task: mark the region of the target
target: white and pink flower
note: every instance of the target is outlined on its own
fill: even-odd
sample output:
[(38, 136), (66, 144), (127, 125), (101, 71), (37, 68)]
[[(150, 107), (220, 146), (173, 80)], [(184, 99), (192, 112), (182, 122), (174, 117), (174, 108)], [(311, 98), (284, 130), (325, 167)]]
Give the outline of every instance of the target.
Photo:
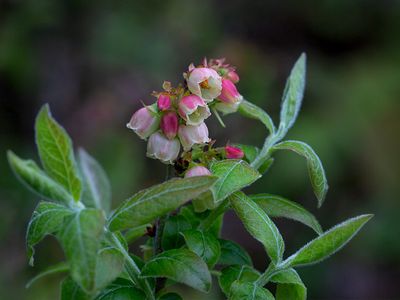
[(204, 101), (203, 99), (196, 95), (183, 96), (179, 103), (179, 113), (181, 117), (185, 120), (187, 125), (198, 125), (211, 115), (208, 105)]
[(173, 164), (177, 158), (179, 154), (180, 148), (180, 143), (177, 138), (170, 140), (165, 135), (158, 131), (150, 136), (147, 146), (147, 156), (151, 158), (157, 159), (164, 163), (169, 164)]
[(160, 118), (153, 106), (147, 106), (142, 108), (135, 112), (131, 118), (130, 122), (127, 124), (127, 128), (133, 130), (141, 139), (146, 139), (153, 133), (158, 129), (160, 122)]
[(202, 98), (205, 102), (209, 102), (218, 97), (221, 92), (222, 86), (222, 78), (214, 69), (201, 67), (203, 68), (195, 68), (191, 70), (187, 77), (187, 84), (190, 91), (194, 94)]
[(210, 141), (210, 139), (208, 136), (209, 133), (206, 125), (204, 122), (199, 125), (195, 126), (191, 125), (180, 125), (179, 128), (178, 135), (184, 150), (189, 151), (192, 147), (193, 145), (198, 144), (202, 144), (206, 143)]
[(206, 176), (211, 175), (211, 173), (206, 167), (198, 165), (191, 168), (187, 171), (186, 172), (184, 177), (186, 178), (200, 176)]
[(215, 106), (217, 110), (221, 111), (224, 113), (231, 113), (236, 112), (243, 98), (232, 81), (228, 79), (222, 79), (222, 89), (221, 93), (218, 97), (219, 102)]

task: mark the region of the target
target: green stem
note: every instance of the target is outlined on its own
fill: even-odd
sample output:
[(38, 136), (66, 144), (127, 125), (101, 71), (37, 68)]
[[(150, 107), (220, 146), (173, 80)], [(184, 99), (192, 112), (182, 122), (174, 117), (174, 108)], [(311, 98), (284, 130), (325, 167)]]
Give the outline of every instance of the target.
[(282, 139), (282, 133), (279, 129), (277, 132), (268, 136), (265, 140), (263, 147), (257, 156), (251, 164), (250, 164), (253, 168), (258, 169), (270, 156), (271, 148), (278, 142)]
[(128, 252), (122, 244), (114, 233), (110, 232), (110, 237), (111, 235), (112, 242), (117, 249), (122, 253), (126, 261), (125, 268), (131, 279), (135, 284), (141, 286), (145, 293), (147, 297), (147, 299), (154, 300), (155, 300), (155, 298), (153, 290), (150, 286), (147, 280), (142, 280), (139, 278), (140, 270)]
[(286, 269), (288, 267), (284, 264), (281, 264), (275, 265), (272, 263), (270, 263), (270, 264), (263, 274), (257, 279), (256, 284), (262, 287), (266, 285), (274, 275)]
[(198, 229), (206, 231), (210, 229), (219, 216), (225, 212), (229, 207), (229, 201), (227, 197), (216, 209), (212, 210), (210, 214), (204, 219), (201, 222), (198, 227)]

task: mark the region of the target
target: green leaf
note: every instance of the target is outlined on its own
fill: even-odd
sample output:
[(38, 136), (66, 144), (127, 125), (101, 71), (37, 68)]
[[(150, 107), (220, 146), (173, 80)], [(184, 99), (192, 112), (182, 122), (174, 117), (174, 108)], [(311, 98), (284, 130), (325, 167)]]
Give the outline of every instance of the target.
[(281, 235), (275, 225), (264, 211), (253, 201), (242, 192), (238, 192), (233, 194), (230, 198), (231, 205), (249, 233), (256, 239), (263, 244), (272, 262), (277, 263), (281, 260), (284, 250), (284, 243)]
[(294, 123), (296, 119), (301, 106), (302, 101), (304, 93), (305, 86), (306, 68), (306, 56), (303, 52), (292, 69), (289, 77), (286, 83), (282, 100), (282, 103), (280, 115), (280, 120), (279, 131), (281, 131), (283, 137), (287, 131), (291, 128)]
[(183, 233), (188, 248), (199, 256), (206, 262), (210, 269), (216, 264), (220, 256), (221, 252), (220, 244), (215, 236), (210, 233), (199, 231), (201, 230), (191, 229), (193, 230), (188, 230)]
[(30, 280), (29, 281), (26, 285), (25, 287), (28, 289), (29, 288), (37, 281), (44, 277), (46, 277), (53, 274), (56, 274), (68, 271), (69, 269), (69, 267), (67, 263), (66, 262), (62, 262), (51, 266), (47, 268), (43, 271), (38, 274)]
[(321, 235), (304, 246), (282, 263), (283, 265), (287, 266), (310, 265), (321, 261), (338, 251), (354, 236), (373, 215), (363, 215), (347, 220), (344, 222), (335, 226)]
[(218, 181), (216, 182), (212, 189), (213, 195), (214, 193), (214, 198), (217, 203), (223, 200), (231, 194), (236, 191), (240, 190), (245, 187), (251, 184), (262, 176), (254, 169), (250, 167), (247, 163), (242, 160), (237, 160), (229, 159), (215, 162), (211, 164), (210, 169), (212, 174), (218, 177)]
[(132, 282), (125, 279), (119, 278), (103, 290), (101, 292), (94, 300), (145, 300), (146, 298), (145, 294), (140, 290), (132, 286)]
[(230, 290), (232, 285), (236, 280), (240, 280), (242, 282), (255, 282), (259, 278), (260, 274), (259, 272), (251, 267), (242, 265), (232, 265), (225, 268), (221, 270), (221, 275), (219, 278), (219, 284), (222, 290), (226, 296), (229, 296)]
[(30, 160), (24, 160), (20, 158), (11, 151), (8, 151), (7, 154), (9, 163), (13, 171), (19, 180), (25, 184), (28, 188), (42, 196), (50, 200), (61, 202), (67, 204), (73, 201), (72, 197), (68, 193), (63, 187), (52, 179), (44, 172), (40, 169), (34, 161)]
[(84, 292), (77, 283), (73, 281), (74, 280), (70, 277), (66, 277), (62, 282), (61, 287), (61, 300), (90, 300), (93, 298), (92, 297)]
[(289, 150), (293, 151), (302, 156), (306, 158), (309, 175), (312, 186), (315, 194), (318, 200), (318, 205), (321, 206), (325, 198), (328, 189), (328, 185), (324, 169), (320, 160), (318, 156), (310, 146), (305, 143), (298, 141), (285, 141), (275, 145), (271, 150)]
[(104, 231), (104, 225), (105, 221), (103, 212), (100, 210), (90, 208), (77, 211), (74, 215), (67, 217), (61, 230), (58, 236), (60, 240), (71, 269), (71, 276), (81, 287), (84, 291), (89, 293), (94, 291), (95, 287), (97, 254), (100, 247)]
[[(258, 147), (250, 145), (238, 144), (234, 144), (234, 146), (239, 147), (244, 153), (244, 157), (246, 161), (250, 164), (254, 161), (259, 154), (260, 153), (260, 149)], [(265, 160), (262, 164), (258, 169), (261, 175), (262, 174), (266, 173), (268, 171), (272, 164), (274, 160), (273, 158), (268, 158), (270, 159)]]
[(254, 104), (245, 100), (243, 100), (240, 105), (238, 109), (238, 112), (242, 114), (243, 116), (261, 121), (266, 127), (272, 135), (275, 131), (275, 127), (272, 120), (268, 114), (262, 109)]
[(55, 233), (59, 231), (63, 223), (65, 217), (73, 214), (73, 211), (67, 208), (62, 205), (54, 203), (41, 201), (38, 205), (33, 213), (27, 229), (26, 239), (28, 252), (28, 256), (30, 265), (33, 265), (34, 246), (38, 243), (47, 235)]
[(110, 228), (112, 231), (140, 226), (149, 223), (175, 209), (209, 189), (215, 183), (216, 178), (212, 176), (201, 176), (181, 179), (173, 179), (139, 192), (124, 202), (114, 213), (109, 220)]
[(106, 286), (120, 275), (123, 270), (125, 260), (123, 254), (118, 250), (109, 246), (108, 248), (104, 248), (99, 250), (97, 258), (96, 268), (95, 275), (95, 289), (100, 290)]
[(36, 133), (36, 142), (38, 150), (44, 169), (49, 175), (51, 177), (67, 189), (75, 200), (79, 200), (81, 195), (82, 186), (72, 147), (72, 143), (67, 133), (52, 117), (48, 106), (46, 103), (41, 109), (36, 119), (35, 127)]
[(105, 172), (98, 162), (92, 157), (84, 150), (80, 148), (79, 153), (79, 160), (82, 173), (83, 177), (83, 191), (82, 200), (86, 206), (104, 210), (107, 214), (109, 212), (111, 205), (111, 187), (107, 176)]
[(250, 255), (238, 244), (234, 242), (229, 240), (219, 239), (219, 241), (221, 248), (221, 253), (220, 258), (218, 262), (218, 264), (225, 265), (232, 265), (236, 264), (241, 265), (245, 265), (252, 266), (253, 264)]
[(131, 243), (143, 236), (147, 233), (147, 227), (151, 227), (151, 224), (146, 224), (127, 230), (124, 235), (125, 238), (127, 243)]
[(168, 218), (165, 224), (163, 234), (162, 233), (161, 245), (163, 250), (168, 250), (172, 249), (179, 248), (185, 243), (183, 237), (180, 233), (192, 228), (189, 221), (182, 215), (176, 215)]
[(295, 300), (306, 300), (307, 296), (307, 290), (302, 281), (300, 277), (294, 269), (291, 268), (280, 272), (272, 276), (271, 281), (277, 284), (277, 288), (275, 296), (277, 300), (284, 300), (288, 299)]
[(317, 219), (313, 215), (300, 205), (292, 201), (286, 199), (280, 196), (268, 194), (258, 194), (256, 195), (250, 195), (250, 198), (254, 201), (271, 217), (282, 217), (292, 219), (302, 223), (308, 226), (313, 229), (316, 233), (320, 234), (324, 233)]
[(166, 251), (158, 255), (145, 264), (142, 270), (141, 276), (146, 277), (165, 277), (173, 280), (177, 282), (183, 283), (196, 289), (204, 292), (208, 292), (211, 286), (211, 276), (207, 266), (200, 257), (191, 251), (186, 249), (175, 249)]
[(157, 299), (159, 300), (183, 300), (183, 299), (179, 294), (175, 293), (166, 293), (168, 294), (163, 294), (162, 296)]
[(231, 288), (229, 300), (274, 300), (273, 296), (267, 289), (260, 287), (255, 283), (235, 281), (232, 285)]

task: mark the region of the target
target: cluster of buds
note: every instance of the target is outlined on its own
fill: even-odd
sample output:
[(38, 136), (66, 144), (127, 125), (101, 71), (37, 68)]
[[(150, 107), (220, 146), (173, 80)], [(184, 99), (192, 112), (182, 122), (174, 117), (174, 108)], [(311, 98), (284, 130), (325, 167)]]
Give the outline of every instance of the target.
[[(154, 92), (153, 95), (157, 97), (156, 103), (142, 108), (134, 113), (127, 127), (133, 130), (141, 139), (148, 140), (147, 149), (147, 156), (161, 161), (167, 164), (174, 164), (179, 156), (189, 152), (196, 146), (202, 146), (210, 142), (208, 129), (205, 120), (210, 116), (212, 111), (219, 111), (225, 114), (236, 112), (241, 102), (242, 98), (235, 85), (240, 80), (234, 68), (224, 63), (224, 59), (209, 60), (205, 59), (202, 64), (198, 66), (190, 65), (187, 72), (183, 74), (185, 82), (174, 89), (169, 82), (164, 82), (162, 92)], [(188, 172), (188, 176), (204, 175), (203, 167), (199, 166), (194, 171)], [(230, 151), (226, 150), (226, 158), (233, 157)]]

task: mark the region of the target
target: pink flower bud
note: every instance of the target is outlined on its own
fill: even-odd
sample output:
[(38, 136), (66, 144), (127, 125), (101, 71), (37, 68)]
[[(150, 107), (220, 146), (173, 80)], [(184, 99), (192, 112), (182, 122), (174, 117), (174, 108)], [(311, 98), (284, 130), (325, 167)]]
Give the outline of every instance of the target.
[(234, 71), (233, 70), (229, 71), (226, 75), (226, 78), (230, 80), (231, 81), (236, 84), (240, 80), (239, 75)]
[(204, 176), (211, 175), (211, 173), (206, 167), (200, 166), (195, 166), (191, 168), (185, 173), (185, 178), (199, 176)]
[(189, 74), (187, 80), (188, 87), (191, 92), (196, 95), (204, 99), (204, 101), (209, 102), (213, 100), (214, 98), (218, 97), (221, 92), (221, 77), (215, 70), (208, 68), (194, 68)]
[(157, 105), (158, 105), (158, 109), (162, 111), (168, 110), (171, 106), (171, 100), (169, 95), (160, 94), (158, 98)]
[(244, 157), (244, 153), (241, 149), (236, 147), (230, 146), (227, 145), (225, 148), (226, 158), (231, 159), (240, 159)]
[(178, 135), (184, 149), (186, 151), (190, 150), (194, 144), (203, 144), (209, 142), (210, 140), (208, 136), (208, 129), (205, 123), (201, 123), (201, 124), (196, 126), (188, 125), (180, 125), (179, 128)]
[(164, 163), (171, 164), (175, 161), (179, 154), (180, 148), (180, 144), (177, 138), (170, 140), (159, 131), (152, 134), (149, 139), (147, 146), (147, 156), (151, 158), (158, 159)]
[(159, 117), (152, 106), (147, 106), (140, 109), (133, 114), (130, 121), (127, 125), (128, 128), (133, 130), (140, 138), (145, 139), (148, 137), (158, 129), (160, 121)]
[(194, 95), (189, 95), (182, 98), (179, 103), (179, 113), (181, 117), (185, 120), (187, 125), (198, 125), (211, 115), (210, 111), (207, 105), (203, 100), (203, 99), (198, 96)]
[(160, 126), (165, 136), (170, 140), (175, 138), (177, 134), (179, 125), (178, 118), (177, 114), (175, 112), (171, 111), (166, 113), (162, 116)]

